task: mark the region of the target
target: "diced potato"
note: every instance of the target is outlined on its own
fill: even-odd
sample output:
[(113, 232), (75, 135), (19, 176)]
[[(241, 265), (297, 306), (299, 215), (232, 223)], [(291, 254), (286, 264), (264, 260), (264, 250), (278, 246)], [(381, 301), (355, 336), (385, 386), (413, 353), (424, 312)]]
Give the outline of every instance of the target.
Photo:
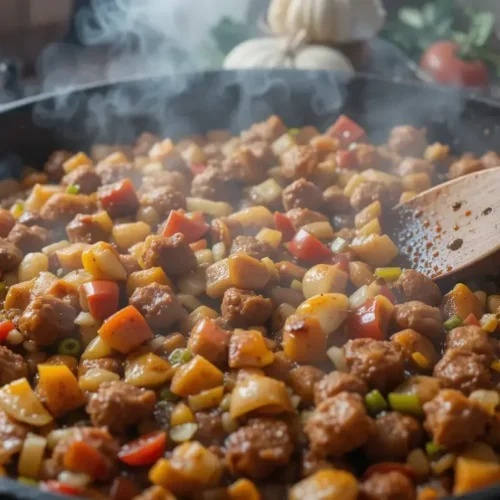
[(197, 267), (197, 268), (189, 272), (180, 278), (178, 282), (179, 291), (185, 294), (196, 296), (198, 296), (205, 293), (206, 287), (206, 271), (204, 267)]
[(401, 195), (399, 200), (399, 204), (400, 202), (402, 204), (407, 202), (414, 198), (418, 193), (417, 193), (413, 191), (404, 191)]
[(372, 234), (368, 236), (360, 236), (355, 238), (351, 243), (351, 249), (363, 260), (373, 267), (383, 267), (389, 264), (399, 253), (397, 246), (392, 241), (389, 236)]
[[(228, 259), (229, 278), (232, 286), (243, 289), (256, 291), (261, 290), (266, 286), (270, 279), (270, 274), (265, 264), (252, 257), (245, 254), (233, 254)], [(207, 290), (208, 288), (208, 279), (207, 281)]]
[(63, 164), (63, 169), (65, 173), (68, 173), (83, 165), (93, 165), (93, 161), (83, 152), (79, 152), (67, 160)]
[(319, 321), (316, 317), (297, 314), (293, 314), (286, 319), (283, 329), (283, 349), (287, 357), (292, 360), (299, 363), (314, 363), (322, 361), (325, 357), (327, 348), (327, 337)]
[(150, 234), (151, 230), (150, 225), (140, 221), (138, 222), (114, 225), (112, 231), (113, 239), (120, 248), (127, 249), (135, 244), (143, 241)]
[(120, 260), (117, 252), (110, 244), (103, 242), (99, 242), (84, 251), (81, 256), (81, 260), (84, 269), (97, 279), (108, 280), (127, 280), (127, 273)]
[(195, 256), (197, 260), (198, 266), (204, 266), (206, 267), (211, 265), (215, 262), (212, 250), (205, 248), (207, 249), (202, 249), (195, 252)]
[(263, 227), (274, 227), (274, 223), (273, 214), (269, 210), (269, 209), (263, 206), (252, 206), (230, 215), (229, 219), (240, 223), (245, 228), (252, 228), (259, 229)]
[(188, 423), (192, 423), (196, 422), (196, 420), (192, 410), (184, 403), (181, 402), (176, 405), (172, 411), (170, 418), (170, 426), (174, 427), (175, 426), (182, 425)]
[(342, 470), (328, 469), (326, 470), (321, 470), (317, 472), (296, 484), (291, 488), (289, 495), (289, 500), (355, 500), (358, 496), (358, 484), (356, 478), (350, 473)]
[(307, 271), (302, 281), (302, 291), (306, 300), (316, 295), (333, 292), (344, 293), (346, 288), (348, 279), (347, 274), (334, 265), (318, 264)]
[(261, 368), (272, 363), (274, 359), (274, 354), (269, 348), (261, 332), (254, 330), (246, 330), (236, 329), (230, 338), (229, 349), (229, 366), (232, 368), (246, 368), (250, 367)]
[(213, 299), (221, 297), (225, 291), (233, 286), (230, 275), (229, 264), (229, 259), (223, 259), (208, 267), (206, 271), (206, 294)]
[(174, 286), (172, 282), (165, 274), (161, 267), (154, 267), (144, 270), (135, 272), (130, 274), (127, 280), (127, 293), (130, 297), (132, 295), (136, 288), (147, 286), (149, 284), (153, 283), (157, 283), (171, 287), (173, 290)]
[(450, 145), (444, 145), (438, 142), (437, 142), (428, 146), (424, 153), (424, 158), (431, 162), (437, 162), (445, 160), (448, 156), (450, 152)]
[(113, 222), (106, 211), (102, 210), (92, 215), (92, 221), (98, 224), (106, 233), (111, 234), (111, 233), (113, 229)]
[(125, 381), (132, 385), (149, 388), (152, 387), (158, 387), (171, 379), (175, 371), (169, 362), (152, 353), (145, 353), (143, 354), (133, 354), (129, 356), (125, 362)]
[(333, 229), (329, 222), (325, 221), (320, 221), (318, 222), (314, 222), (304, 225), (302, 229), (316, 237), (316, 238), (326, 240), (330, 240), (334, 238), (335, 234)]
[(373, 282), (375, 278), (373, 271), (368, 264), (360, 261), (354, 261), (349, 263), (349, 276), (351, 281), (357, 289), (363, 286), (368, 285)]
[(256, 236), (257, 240), (268, 243), (271, 246), (276, 249), (280, 246), (282, 239), (282, 233), (276, 230), (267, 228), (262, 228)]
[(85, 397), (79, 387), (77, 379), (70, 369), (65, 365), (59, 365), (39, 364), (37, 368), (38, 369), (39, 379), (36, 390), (37, 395), (44, 401), (45, 405), (53, 416), (57, 418), (73, 410), (82, 406), (86, 403)]
[(160, 218), (157, 212), (154, 207), (148, 206), (140, 206), (137, 212), (137, 216), (136, 217), (138, 221), (141, 221), (147, 224), (151, 227), (156, 227), (160, 222)]
[(496, 314), (500, 314), (500, 295), (489, 295), (487, 299), (487, 305), (489, 313)]
[(410, 174), (403, 177), (402, 179), (402, 183), (404, 191), (414, 192), (419, 193), (424, 191), (430, 188), (432, 184), (429, 175), (426, 173), (422, 172), (420, 173)]
[(55, 243), (53, 243), (42, 248), (42, 252), (46, 255), (50, 255), (56, 252), (56, 251), (66, 247), (70, 245), (69, 241), (65, 240), (62, 240)]
[(209, 200), (203, 198), (187, 197), (186, 200), (186, 204), (188, 212), (197, 212), (197, 211), (205, 213), (214, 217), (221, 217), (228, 216), (232, 214), (233, 210), (232, 206), (228, 203), (224, 202), (220, 202)]
[(189, 406), (193, 412), (196, 412), (216, 407), (219, 405), (222, 400), (224, 393), (224, 386), (217, 386), (219, 387), (212, 388), (195, 395), (188, 396), (188, 402)]
[(311, 316), (317, 318), (325, 335), (327, 336), (336, 331), (346, 318), (349, 307), (349, 300), (347, 296), (339, 293), (325, 293), (327, 294), (317, 295), (310, 298), (301, 304), (297, 309), (297, 314), (307, 316)]
[(252, 187), (249, 191), (249, 197), (255, 204), (260, 205), (266, 205), (268, 206), (276, 202), (281, 200), (282, 192), (283, 190), (274, 178), (270, 178), (258, 185)]
[(24, 310), (28, 305), (31, 299), (31, 292), (33, 288), (34, 284), (34, 280), (28, 281), (12, 285), (9, 287), (4, 303), (4, 310), (15, 309), (19, 309)]
[(77, 288), (81, 285), (93, 280), (93, 276), (82, 269), (78, 269), (70, 272), (63, 277), (65, 282), (74, 286)]
[(355, 228), (360, 229), (372, 220), (377, 218), (381, 216), (382, 212), (382, 208), (381, 204), (379, 200), (377, 200), (366, 207), (359, 212), (355, 217)]
[(40, 273), (48, 271), (49, 265), (49, 261), (47, 255), (38, 252), (36, 253), (29, 253), (25, 255), (18, 268), (18, 273), (19, 281), (24, 282), (38, 277)]
[(295, 137), (290, 134), (286, 132), (272, 143), (271, 148), (275, 156), (279, 157), (287, 151), (296, 145)]
[(344, 188), (344, 195), (350, 198), (354, 191), (357, 187), (358, 186), (364, 182), (366, 182), (366, 180), (363, 175), (359, 174), (354, 174), (347, 182)]
[(268, 257), (265, 257), (260, 261), (265, 264), (269, 272), (270, 276), (270, 281), (279, 281), (279, 273), (274, 262)]
[(372, 220), (365, 225), (360, 229), (357, 231), (357, 235), (360, 236), (368, 236), (372, 234), (379, 235), (383, 234), (382, 233), (382, 229), (378, 218)]
[(205, 305), (201, 305), (190, 313), (188, 317), (187, 322), (188, 331), (191, 331), (198, 321), (204, 318), (215, 319), (219, 317), (219, 314), (214, 310)]
[(62, 191), (62, 186), (58, 185), (46, 185), (36, 184), (32, 189), (30, 196), (25, 200), (24, 207), (26, 211), (34, 212), (38, 212), (47, 202), (52, 196)]
[(120, 377), (118, 374), (105, 369), (99, 368), (90, 368), (84, 375), (80, 376), (78, 380), (79, 386), (82, 391), (88, 391), (93, 392), (97, 391), (102, 383), (106, 382), (110, 382), (119, 381)]
[(206, 157), (204, 151), (195, 143), (190, 143), (188, 147), (181, 152), (181, 155), (187, 163), (191, 165), (198, 164), (202, 164), (206, 162)]
[(366, 180), (382, 182), (389, 188), (393, 187), (395, 185), (400, 185), (402, 180), (398, 177), (385, 172), (373, 169), (368, 169), (363, 171), (363, 176)]
[(180, 366), (175, 373), (171, 383), (171, 390), (173, 393), (183, 397), (199, 393), (205, 390), (221, 385), (223, 380), (223, 374), (218, 368), (201, 356), (197, 355), (192, 360), (185, 364)]
[(18, 468), (17, 468), (19, 476), (34, 478), (38, 478), (43, 458), (47, 444), (47, 439), (34, 433), (28, 433), (22, 447), (18, 462)]
[(257, 488), (253, 482), (245, 478), (238, 480), (228, 487), (227, 490), (229, 496), (229, 500), (260, 500), (261, 496)]
[(465, 456), (459, 456), (456, 461), (455, 470), (455, 478), (453, 494), (459, 495), (485, 488), (494, 485), (500, 481), (500, 464), (493, 462), (489, 462)]
[(473, 314), (478, 319), (480, 319), (484, 311), (484, 309), (479, 300), (467, 286), (459, 282), (450, 292), (443, 297), (442, 307), (445, 317), (448, 318), (457, 315), (462, 321), (466, 319), (469, 314)]
[(83, 252), (89, 249), (90, 245), (86, 243), (74, 243), (56, 251), (56, 255), (62, 269), (67, 271), (76, 270), (82, 268), (82, 258)]

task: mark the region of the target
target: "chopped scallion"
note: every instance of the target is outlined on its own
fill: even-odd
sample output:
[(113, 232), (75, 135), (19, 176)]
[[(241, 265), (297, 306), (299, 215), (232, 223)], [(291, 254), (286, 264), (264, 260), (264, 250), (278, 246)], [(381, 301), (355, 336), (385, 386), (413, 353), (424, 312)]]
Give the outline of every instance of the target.
[(58, 353), (62, 355), (66, 355), (75, 357), (79, 355), (81, 348), (80, 343), (76, 339), (72, 338), (66, 338), (59, 343), (58, 349)]
[(431, 456), (442, 452), (446, 449), (442, 446), (431, 441), (426, 443), (425, 447), (427, 455)]
[(299, 128), (291, 128), (288, 130), (288, 134), (291, 136), (295, 137), (299, 135), (301, 131), (300, 130)]
[(455, 328), (462, 326), (462, 321), (458, 315), (454, 315), (445, 322), (443, 326), (444, 326), (445, 330), (450, 331)]
[(410, 394), (390, 393), (388, 396), (388, 400), (390, 405), (393, 410), (406, 414), (409, 414), (419, 416), (423, 415), (422, 405), (419, 398), (417, 394)]
[(7, 285), (4, 281), (0, 281), (0, 293), (3, 293), (7, 291)]
[(66, 192), (69, 194), (79, 194), (80, 190), (80, 186), (78, 185), (69, 185), (67, 188)]
[(387, 281), (395, 281), (399, 278), (402, 273), (402, 271), (400, 267), (388, 267), (384, 268), (376, 268), (375, 271), (375, 275), (380, 278), (382, 278)]
[(190, 350), (186, 348), (176, 348), (170, 355), (168, 359), (171, 364), (174, 365), (184, 364), (188, 362), (192, 359), (192, 355)]
[(376, 414), (386, 409), (387, 409), (387, 403), (384, 397), (379, 390), (375, 389), (368, 393), (365, 397), (365, 404), (368, 410), (372, 414)]
[(169, 388), (165, 388), (160, 391), (159, 397), (161, 401), (174, 402), (178, 400), (178, 396), (173, 393)]

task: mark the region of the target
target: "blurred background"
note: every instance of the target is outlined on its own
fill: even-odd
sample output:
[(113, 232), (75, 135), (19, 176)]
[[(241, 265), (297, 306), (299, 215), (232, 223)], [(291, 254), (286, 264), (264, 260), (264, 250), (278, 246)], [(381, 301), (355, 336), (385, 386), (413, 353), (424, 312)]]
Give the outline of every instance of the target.
[[(97, 81), (136, 77), (175, 71), (220, 68), (234, 47), (251, 38), (276, 36), (265, 22), (270, 0), (86, 0), (0, 0), (0, 104), (34, 94)], [(341, 36), (320, 44), (339, 52), (354, 69), (394, 78), (412, 78), (469, 85), (492, 97), (500, 97), (498, 82), (500, 60), (496, 21), (500, 14), (500, 0), (414, 0), (402, 2), (398, 0), (351, 0), (352, 9), (362, 9), (371, 2), (382, 3), (386, 13), (382, 23), (364, 36)], [(422, 72), (421, 60), (427, 49), (440, 39), (449, 40), (460, 45), (459, 64), (479, 61), (485, 65), (487, 75), (476, 72), (470, 78), (471, 67), (459, 69), (468, 76), (450, 82), (444, 81), (439, 72), (453, 73), (458, 68), (446, 66)], [(256, 55), (257, 46), (252, 45), (228, 61), (226, 67), (254, 67), (269, 63)], [(309, 63), (327, 69), (336, 69), (329, 58)], [(288, 40), (294, 37), (288, 33), (282, 38)], [(332, 31), (336, 20), (332, 18)]]

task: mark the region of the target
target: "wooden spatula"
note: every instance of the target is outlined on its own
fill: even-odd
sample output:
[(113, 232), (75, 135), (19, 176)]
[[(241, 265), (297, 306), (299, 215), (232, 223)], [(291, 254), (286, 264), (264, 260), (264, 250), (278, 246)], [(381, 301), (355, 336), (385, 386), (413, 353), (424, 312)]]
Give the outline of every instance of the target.
[(500, 168), (493, 168), (459, 178), (437, 186), (418, 195), (407, 203), (396, 206), (384, 224), (384, 231), (389, 234), (400, 250), (402, 260), (410, 267), (434, 279), (440, 279), (454, 275), (480, 263), (492, 263), (491, 257), (500, 251)]

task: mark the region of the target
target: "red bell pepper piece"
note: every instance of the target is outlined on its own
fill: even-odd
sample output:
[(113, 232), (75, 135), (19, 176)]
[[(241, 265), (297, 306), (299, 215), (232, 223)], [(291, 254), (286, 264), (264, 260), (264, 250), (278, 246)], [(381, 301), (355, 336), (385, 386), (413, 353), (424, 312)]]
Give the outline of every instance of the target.
[(91, 315), (99, 321), (103, 321), (112, 315), (118, 310), (119, 300), (119, 287), (114, 281), (94, 281), (88, 282), (82, 285), (81, 290), (87, 301), (89, 311)]
[(54, 493), (62, 495), (73, 496), (77, 496), (83, 494), (83, 489), (78, 487), (74, 486), (54, 480), (51, 480), (40, 483), (40, 490), (46, 492)]
[(480, 327), (481, 325), (479, 321), (473, 313), (470, 313), (466, 318), (463, 323), (466, 326), (476, 326)]
[(0, 322), (0, 343), (5, 341), (9, 333), (14, 329), (15, 329), (15, 326), (13, 322), (9, 320), (5, 320), (5, 321)]
[(171, 211), (166, 223), (162, 231), (163, 236), (168, 237), (178, 233), (183, 233), (188, 243), (192, 243), (198, 240), (208, 231), (209, 227), (205, 222), (200, 222), (188, 217), (185, 215), (176, 211)]
[(109, 467), (105, 457), (96, 449), (84, 441), (73, 441), (67, 450), (64, 455), (63, 462), (64, 468), (73, 472), (79, 472), (87, 474), (95, 479), (106, 479), (109, 473)]
[(166, 444), (166, 433), (163, 431), (155, 431), (157, 432), (150, 433), (124, 445), (119, 452), (118, 457), (121, 461), (131, 466), (141, 466), (150, 465), (156, 462), (164, 453)]
[(289, 241), (296, 235), (296, 231), (290, 219), (285, 215), (279, 212), (274, 212), (274, 221), (275, 229), (281, 232), (282, 234), (283, 241)]
[(331, 250), (323, 244), (320, 240), (303, 229), (300, 229), (288, 246), (288, 249), (293, 256), (299, 259), (314, 262), (324, 261), (326, 259), (331, 258), (333, 254)]
[(330, 127), (326, 133), (329, 136), (338, 139), (344, 148), (355, 142), (359, 142), (367, 137), (364, 129), (351, 119), (344, 115), (341, 115), (335, 123)]
[(350, 312), (348, 316), (347, 324), (349, 335), (354, 338), (371, 338), (377, 340), (383, 340), (388, 326), (388, 318), (384, 318), (384, 308), (378, 296), (372, 299), (368, 299), (362, 307), (355, 311)]
[(209, 165), (203, 164), (192, 164), (190, 167), (191, 171), (194, 176), (196, 176), (204, 172), (208, 166)]
[(397, 303), (397, 299), (396, 297), (389, 287), (385, 284), (380, 287), (379, 294), (382, 295), (388, 299), (391, 303), (395, 304)]
[(357, 169), (359, 166), (356, 153), (354, 150), (340, 150), (336, 152), (336, 164), (339, 169)]
[(112, 184), (107, 185), (100, 189), (98, 193), (98, 198), (102, 208), (109, 211), (114, 216), (127, 215), (137, 207), (138, 207), (139, 203), (134, 185), (130, 179), (122, 179), (122, 180)]

